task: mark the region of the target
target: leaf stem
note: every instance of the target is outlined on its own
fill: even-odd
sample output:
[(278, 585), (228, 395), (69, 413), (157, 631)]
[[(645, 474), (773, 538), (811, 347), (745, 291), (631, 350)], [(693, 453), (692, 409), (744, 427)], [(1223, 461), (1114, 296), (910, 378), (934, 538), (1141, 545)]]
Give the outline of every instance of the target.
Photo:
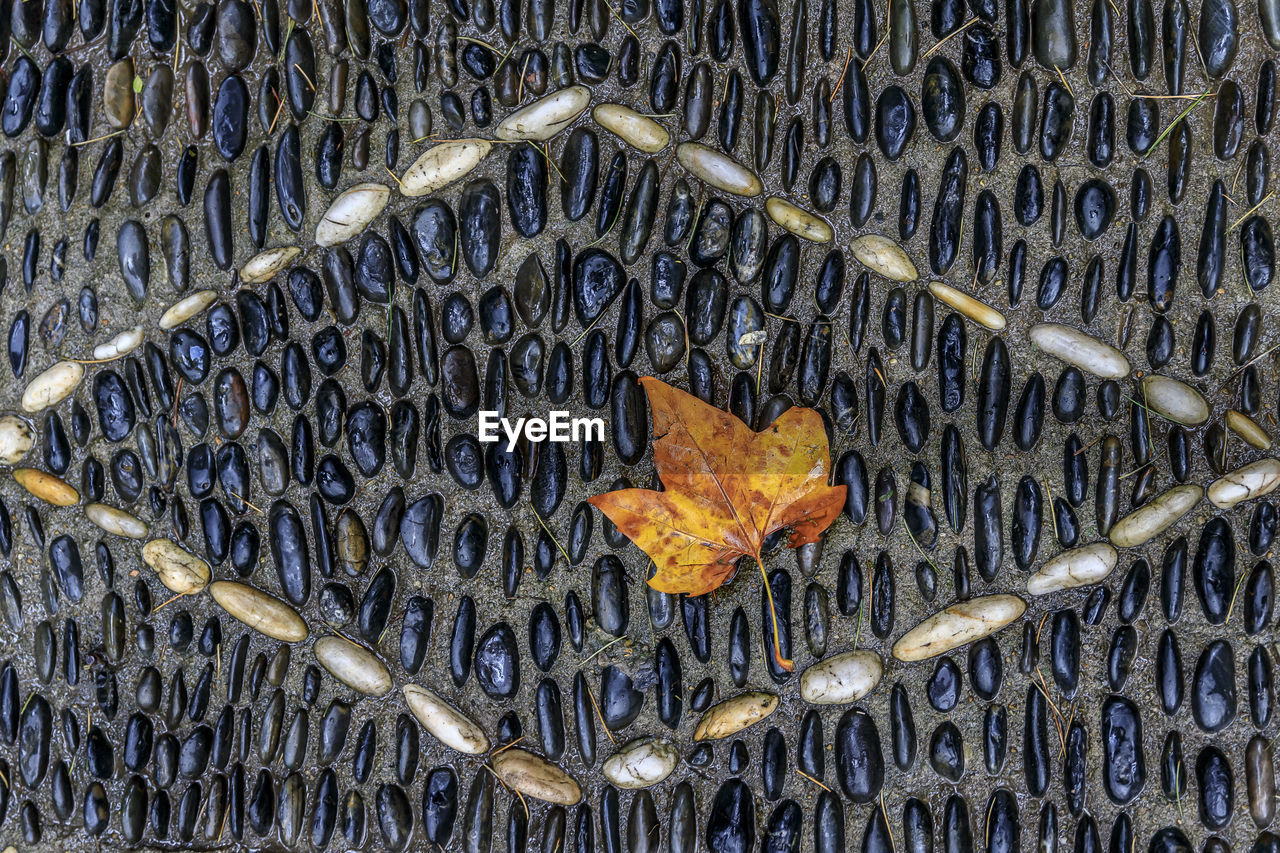
[(771, 587), (766, 571), (758, 554), (754, 558), (761, 573), (765, 592), (769, 606), (772, 625), (773, 653), (775, 664), (786, 672), (794, 672), (794, 660), (783, 657), (780, 645), (780, 637), (774, 599), (772, 594)]

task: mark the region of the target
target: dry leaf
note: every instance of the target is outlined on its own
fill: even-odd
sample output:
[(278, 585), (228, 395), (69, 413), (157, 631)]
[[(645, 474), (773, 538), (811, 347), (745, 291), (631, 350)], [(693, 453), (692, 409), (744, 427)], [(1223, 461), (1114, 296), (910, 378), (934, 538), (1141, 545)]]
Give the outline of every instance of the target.
[[(750, 556), (765, 574), (760, 554), (767, 537), (780, 530), (789, 530), (788, 547), (815, 542), (843, 509), (846, 486), (829, 487), (830, 453), (821, 416), (813, 409), (791, 408), (761, 433), (755, 432), (739, 419), (651, 376), (641, 380), (648, 394), (654, 426), (654, 462), (665, 490), (625, 489), (590, 498), (592, 503), (652, 558), (658, 570), (649, 583), (661, 592), (700, 595), (716, 590), (733, 572), (738, 558)], [(789, 669), (778, 648), (775, 619), (775, 654), (780, 664)]]

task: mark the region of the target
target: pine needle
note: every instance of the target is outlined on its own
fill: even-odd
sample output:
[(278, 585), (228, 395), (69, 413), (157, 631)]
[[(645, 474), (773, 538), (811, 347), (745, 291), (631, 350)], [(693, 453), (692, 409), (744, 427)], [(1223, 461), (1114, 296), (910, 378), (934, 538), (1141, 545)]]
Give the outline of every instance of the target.
[(1213, 93), (1206, 91), (1202, 93), (1176, 117), (1161, 133), (1148, 151), (1141, 156), (1145, 159), (1160, 146), (1176, 125), (1188, 116), (1204, 99)]

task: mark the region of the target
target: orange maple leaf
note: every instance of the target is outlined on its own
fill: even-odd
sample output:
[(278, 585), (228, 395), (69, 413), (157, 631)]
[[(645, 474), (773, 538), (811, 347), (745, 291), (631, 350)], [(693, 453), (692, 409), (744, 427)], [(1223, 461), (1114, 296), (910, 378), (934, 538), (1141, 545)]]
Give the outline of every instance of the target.
[[(812, 409), (791, 408), (761, 433), (753, 431), (743, 421), (651, 376), (640, 380), (648, 394), (656, 439), (653, 446), (654, 462), (665, 491), (634, 488), (610, 492), (590, 499), (619, 529), (650, 556), (658, 569), (649, 584), (661, 592), (700, 595), (713, 591), (731, 576), (740, 557), (751, 557), (759, 566), (772, 609), (774, 605), (760, 554), (767, 538), (779, 530), (789, 531), (787, 545), (792, 548), (816, 541), (843, 509), (846, 486), (828, 486), (830, 459), (828, 440), (820, 415)], [(779, 648), (774, 615), (774, 655), (782, 667), (790, 669)]]

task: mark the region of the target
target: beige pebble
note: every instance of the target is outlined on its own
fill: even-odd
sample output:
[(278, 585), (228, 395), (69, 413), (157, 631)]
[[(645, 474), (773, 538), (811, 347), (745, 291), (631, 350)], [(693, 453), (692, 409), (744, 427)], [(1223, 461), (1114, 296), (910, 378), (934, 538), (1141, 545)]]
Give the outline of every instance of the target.
[(0, 464), (13, 465), (21, 461), (30, 450), (34, 447), (36, 435), (33, 428), (27, 421), (15, 415), (6, 415), (0, 418)]
[(162, 316), (158, 324), (160, 329), (168, 331), (177, 327), (206, 310), (217, 300), (217, 291), (210, 289), (193, 293), (171, 306)]
[(883, 661), (877, 653), (867, 650), (856, 650), (825, 658), (804, 671), (800, 679), (801, 698), (808, 703), (828, 705), (852, 703), (869, 694), (879, 683), (883, 675)]
[(550, 803), (567, 806), (577, 804), (582, 798), (581, 790), (576, 780), (561, 768), (545, 759), (519, 747), (511, 747), (496, 753), (492, 760), (493, 769), (498, 778), (508, 787), (527, 796)]
[(1117, 349), (1073, 327), (1055, 323), (1042, 323), (1031, 328), (1028, 334), (1032, 343), (1046, 353), (1081, 370), (1104, 379), (1121, 379), (1128, 376), (1131, 368), (1128, 359)]
[(1060, 553), (1048, 561), (1027, 580), (1027, 590), (1032, 595), (1040, 596), (1059, 591), (1097, 583), (1106, 578), (1115, 568), (1118, 558), (1117, 550), (1108, 543), (1099, 542)]
[(89, 503), (84, 508), (86, 517), (94, 524), (108, 533), (126, 538), (137, 539), (144, 539), (149, 533), (149, 526), (135, 516), (123, 510), (100, 503)]
[(604, 763), (602, 770), (605, 777), (611, 784), (623, 789), (642, 789), (661, 783), (675, 770), (680, 754), (673, 744), (663, 739), (647, 736), (630, 741)]
[(996, 633), (1023, 615), (1027, 604), (1017, 595), (997, 594), (974, 598), (954, 604), (924, 620), (905, 634), (893, 646), (893, 656), (899, 660), (910, 662), (925, 660)]
[(885, 278), (899, 282), (911, 282), (918, 280), (918, 270), (907, 254), (898, 244), (887, 238), (876, 234), (866, 234), (856, 238), (851, 242), (850, 247), (856, 260), (873, 272)]
[(442, 142), (429, 148), (406, 170), (399, 184), (401, 192), (407, 197), (421, 197), (437, 191), (464, 177), (474, 170), (492, 150), (492, 143), (486, 140), (474, 139), (463, 139)]
[(72, 394), (85, 374), (85, 365), (72, 361), (59, 361), (37, 376), (26, 386), (21, 400), (22, 408), (29, 413), (36, 413), (57, 404)]
[(1188, 427), (1196, 427), (1208, 420), (1210, 413), (1208, 403), (1199, 391), (1187, 384), (1176, 379), (1156, 374), (1149, 374), (1143, 377), (1141, 384), (1145, 405), (1163, 418)]
[(547, 141), (565, 129), (585, 111), (590, 102), (591, 92), (584, 86), (574, 85), (550, 94), (507, 116), (498, 125), (494, 133), (497, 139), (508, 141), (528, 140), (533, 141)]
[(327, 636), (319, 639), (313, 644), (313, 652), (318, 662), (338, 680), (350, 688), (367, 695), (380, 697), (389, 693), (392, 688), (392, 677), (386, 664), (373, 652), (344, 638), (336, 636)]
[(647, 153), (658, 153), (670, 143), (670, 135), (666, 129), (655, 120), (621, 104), (607, 103), (596, 106), (593, 111), (593, 118), (597, 124), (629, 145)]
[(95, 347), (92, 353), (93, 359), (101, 361), (120, 358), (135, 350), (141, 344), (143, 337), (143, 329), (142, 325), (136, 325), (118, 334), (108, 341)]
[(1200, 500), (1205, 490), (1199, 485), (1187, 484), (1171, 488), (1119, 520), (1111, 529), (1109, 537), (1113, 545), (1123, 548), (1139, 546), (1160, 535), (1193, 508)]
[(379, 215), (386, 206), (390, 197), (390, 188), (378, 183), (359, 183), (338, 195), (327, 209), (316, 228), (315, 242), (323, 247), (338, 245), (360, 235)]
[(490, 745), (489, 738), (478, 724), (430, 690), (415, 684), (406, 684), (402, 689), (407, 705), (414, 716), (430, 735), (448, 747), (465, 754), (480, 754), (486, 752)]
[(714, 149), (699, 143), (685, 142), (677, 146), (676, 157), (681, 166), (708, 185), (726, 192), (745, 197), (759, 196), (763, 191), (763, 186), (759, 178), (750, 170), (732, 158)]
[(820, 217), (795, 205), (784, 199), (777, 197), (770, 197), (766, 202), (766, 212), (776, 224), (799, 237), (817, 243), (830, 243), (834, 238), (834, 233), (830, 225)]
[(1228, 410), (1225, 414), (1225, 423), (1228, 429), (1240, 436), (1246, 443), (1258, 450), (1267, 451), (1271, 449), (1273, 442), (1272, 438), (1262, 426), (1255, 420), (1242, 412), (1235, 410)]
[(763, 692), (746, 692), (725, 700), (713, 706), (706, 711), (695, 729), (694, 740), (714, 740), (728, 737), (765, 719), (777, 709), (779, 702), (779, 696)]
[(1273, 458), (1266, 458), (1243, 466), (1228, 473), (1211, 483), (1207, 490), (1207, 496), (1214, 505), (1222, 509), (1229, 509), (1240, 503), (1271, 493), (1280, 483), (1280, 460)]
[(231, 616), (268, 637), (282, 642), (295, 643), (304, 641), (309, 633), (307, 625), (301, 616), (287, 603), (267, 593), (245, 584), (231, 581), (215, 581), (209, 585), (209, 592), (217, 604)]
[(273, 278), (284, 269), (297, 257), (301, 254), (301, 248), (294, 246), (284, 246), (264, 250), (253, 257), (242, 267), (240, 274), (241, 281), (247, 284), (265, 283)]
[(209, 564), (168, 539), (159, 538), (148, 541), (142, 548), (143, 561), (154, 570), (164, 585), (175, 594), (184, 595), (201, 592), (208, 584), (211, 576)]
[(942, 282), (934, 281), (929, 284), (930, 292), (940, 301), (957, 311), (962, 315), (993, 331), (1001, 331), (1007, 326), (1007, 320), (1001, 312), (964, 292)]

